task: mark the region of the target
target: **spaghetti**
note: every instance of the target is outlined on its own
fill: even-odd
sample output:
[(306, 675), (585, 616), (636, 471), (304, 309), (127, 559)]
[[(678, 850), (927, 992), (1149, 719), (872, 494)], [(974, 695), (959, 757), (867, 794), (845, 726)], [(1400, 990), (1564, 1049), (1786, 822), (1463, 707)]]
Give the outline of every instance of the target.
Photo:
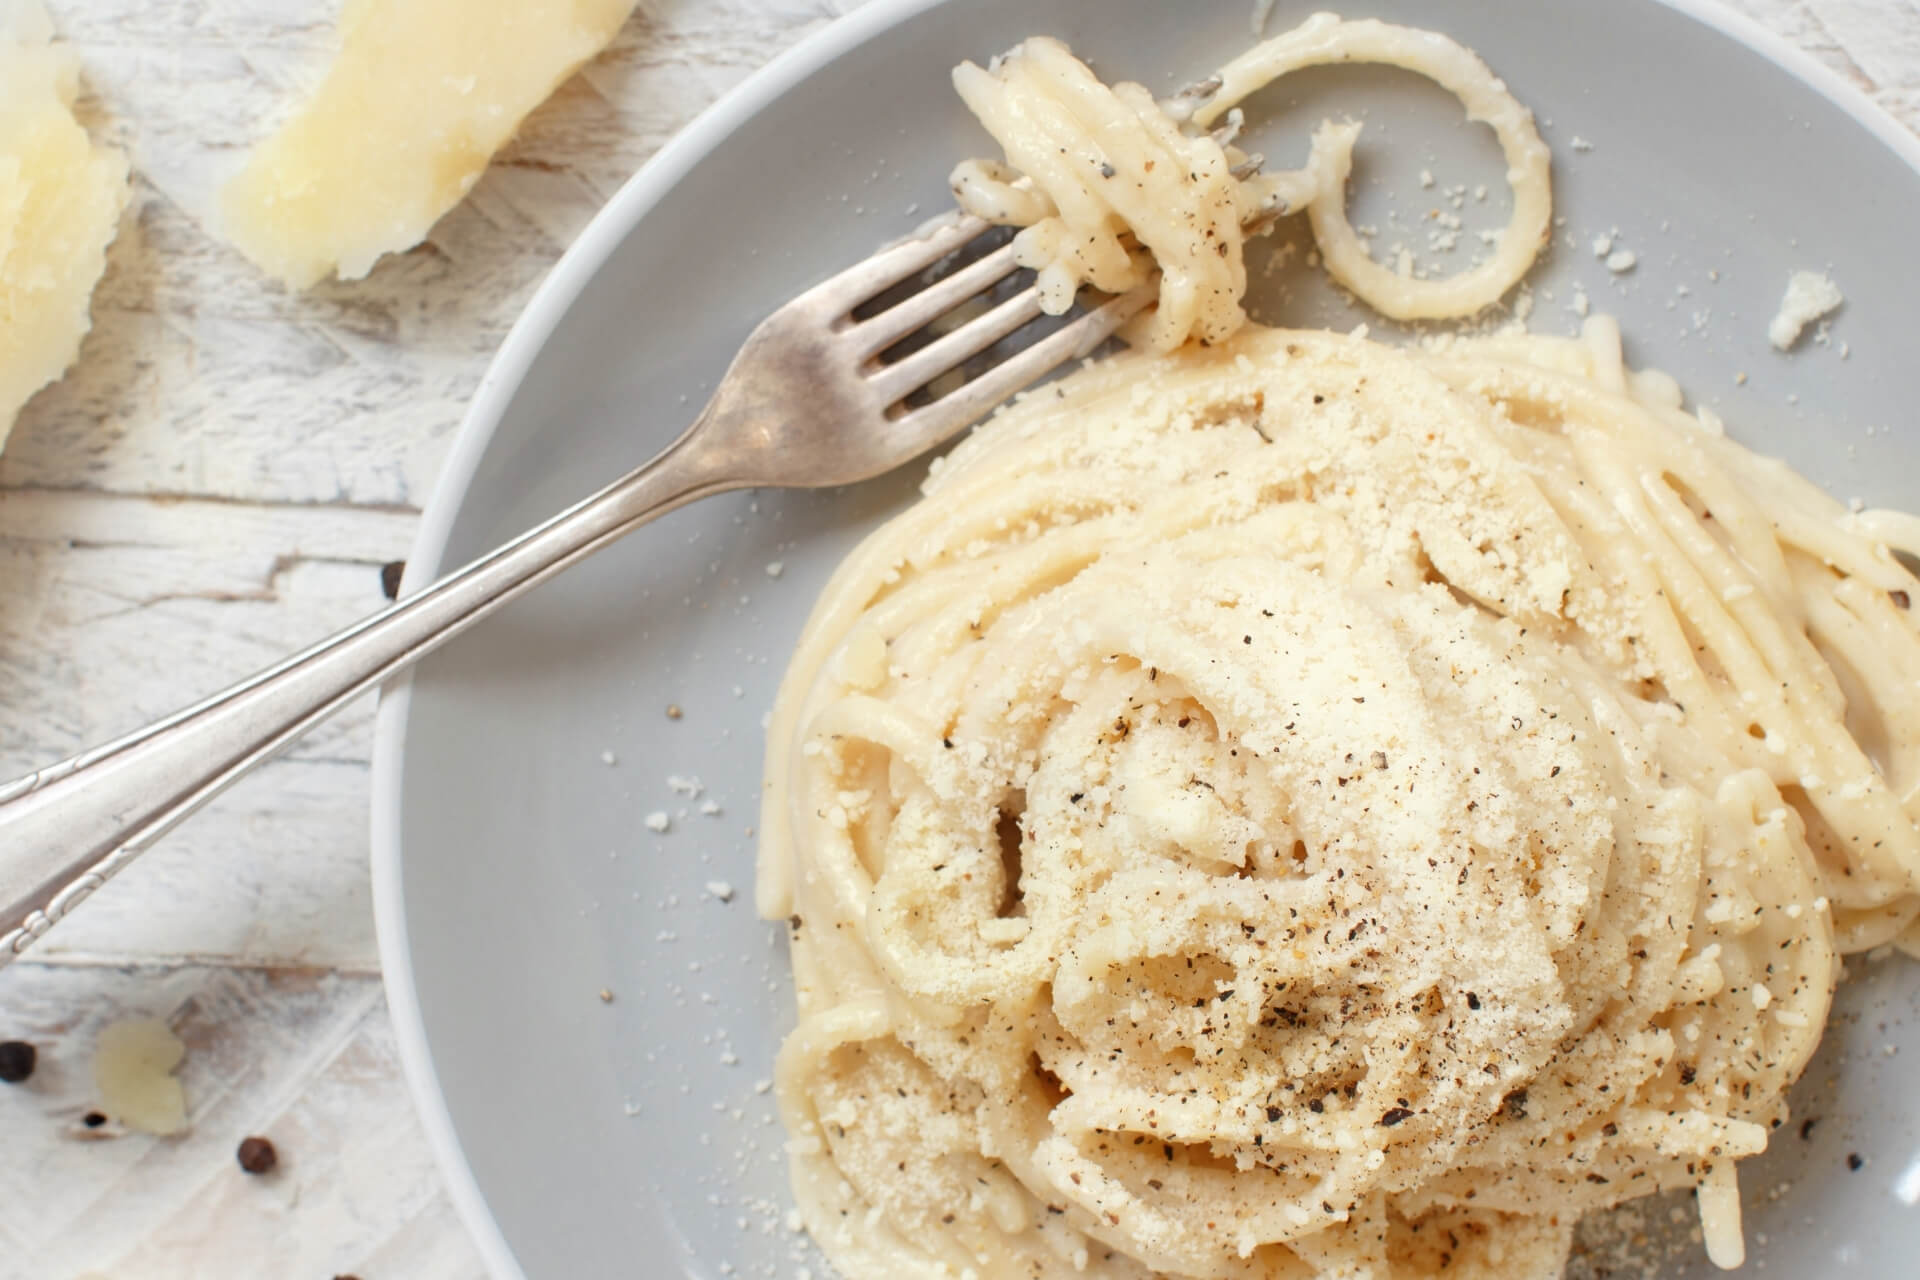
[[(985, 69), (967, 62), (955, 70), (955, 88), (1007, 154), (1007, 164), (973, 159), (956, 168), (952, 184), (961, 206), (991, 221), (1023, 227), (1015, 241), (1016, 260), (1039, 271), (1046, 309), (1063, 314), (1082, 283), (1114, 294), (1134, 288), (1159, 269), (1161, 295), (1145, 344), (1167, 352), (1190, 338), (1218, 342), (1244, 322), (1245, 270), (1240, 225), (1305, 210), (1329, 274), (1381, 313), (1400, 320), (1464, 317), (1493, 305), (1524, 276), (1548, 236), (1551, 212), (1550, 155), (1528, 111), (1476, 54), (1440, 34), (1371, 20), (1345, 21), (1324, 12), (1232, 61), (1216, 76), (1217, 88), (1196, 104), (1181, 99), (1167, 105), (1201, 125), (1230, 122), (1210, 135), (1186, 132), (1139, 84), (1104, 85), (1057, 40), (1032, 38)], [(1344, 212), (1345, 189), (1361, 125), (1327, 121), (1315, 132), (1309, 157), (1301, 169), (1263, 174), (1233, 143), (1240, 103), (1278, 78), (1306, 67), (1357, 62), (1393, 65), (1426, 76), (1459, 97), (1471, 119), (1492, 127), (1507, 160), (1514, 209), (1488, 260), (1452, 278), (1425, 281), (1375, 263)]]
[[(1011, 406), (937, 464), (920, 503), (867, 539), (826, 587), (794, 656), (769, 728), (759, 906), (790, 923), (799, 1015), (776, 1076), (802, 1218), (845, 1277), (1557, 1277), (1580, 1215), (1666, 1188), (1696, 1188), (1709, 1256), (1728, 1267), (1743, 1256), (1735, 1163), (1763, 1149), (1822, 1030), (1842, 953), (1898, 938), (1920, 913), (1920, 636), (1909, 608), (1919, 586), (1891, 549), (1920, 550), (1920, 520), (1846, 510), (1785, 467), (1730, 442), (1711, 415), (1684, 413), (1672, 380), (1625, 367), (1616, 326), (1597, 317), (1579, 340), (1506, 333), (1396, 349), (1353, 335), (1275, 330), (1232, 320), (1203, 282), (1162, 295), (1171, 328), (1211, 339), (1093, 364)], [(1238, 270), (1234, 253), (1178, 257), (1190, 195), (1233, 247), (1245, 188), (1209, 178), (1107, 212), (1121, 255), (1073, 258), (1068, 277), (1119, 287), (1146, 245), (1172, 278)], [(1221, 95), (1353, 41), (1368, 57), (1437, 43), (1319, 18), (1229, 66)], [(1079, 73), (1031, 42), (1032, 100), (1010, 58), (995, 71), (1008, 119), (1042, 120)], [(1076, 227), (1083, 211), (1043, 174), (982, 170), (980, 198)], [(1505, 266), (1418, 304), (1469, 309), (1513, 273)], [(1197, 138), (1114, 91), (1167, 155)], [(1521, 176), (1510, 237), (1529, 258), (1536, 241)]]

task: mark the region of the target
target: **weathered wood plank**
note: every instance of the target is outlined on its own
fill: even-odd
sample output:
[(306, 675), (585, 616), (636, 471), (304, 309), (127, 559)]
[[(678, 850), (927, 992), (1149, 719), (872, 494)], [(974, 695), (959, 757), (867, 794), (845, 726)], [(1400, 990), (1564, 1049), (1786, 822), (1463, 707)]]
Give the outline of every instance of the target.
[[(405, 555), (415, 525), (413, 514), (196, 501), (164, 502), (135, 498), (25, 491), (0, 496), (0, 703), (0, 768), (13, 772), (138, 726), (270, 663), (382, 605), (380, 566)], [(333, 758), (341, 754), (324, 729), (304, 747), (303, 755)]]
[(379, 972), (368, 880), (368, 770), (363, 762), (289, 761), (271, 764), (220, 798), (105, 887), (34, 949), (47, 961), (64, 960), (94, 964), (147, 960), (191, 959), (236, 964), (313, 966), (363, 974)]
[[(379, 984), (373, 977), (210, 967), (66, 968), (24, 961), (0, 973), (0, 1035), (27, 1037), (40, 1047), (40, 1068), (25, 1086), (0, 1087), (0, 1124), (10, 1156), (0, 1166), (0, 1275), (47, 1280), (94, 1271), (123, 1280), (224, 1280), (268, 1276), (463, 1279), (481, 1271), (450, 1212), (403, 1087)], [(179, 1075), (187, 1092), (190, 1128), (164, 1140), (122, 1131), (114, 1123), (89, 1131), (80, 1118), (98, 1104), (90, 1064), (99, 1028), (129, 1015), (163, 1017), (188, 1046)], [(263, 1179), (243, 1175), (233, 1156), (240, 1138), (258, 1133), (275, 1142), (281, 1166)]]
[[(414, 521), (412, 514), (27, 491), (0, 498), (0, 642), (0, 769), (9, 777), (139, 726), (276, 660), (383, 604), (379, 566), (404, 554)], [(45, 953), (121, 959), (176, 955), (373, 970), (377, 963), (367, 906), (366, 825), (371, 698), (347, 709), (173, 834), (45, 941)]]

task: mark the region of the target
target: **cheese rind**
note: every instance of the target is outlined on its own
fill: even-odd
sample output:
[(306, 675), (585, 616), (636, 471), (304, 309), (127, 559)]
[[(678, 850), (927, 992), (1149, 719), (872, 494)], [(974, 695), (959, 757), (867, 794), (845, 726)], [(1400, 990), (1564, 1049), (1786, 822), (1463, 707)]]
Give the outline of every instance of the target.
[(91, 327), (90, 302), (128, 197), (127, 161), (119, 153), (95, 147), (70, 110), (78, 89), (78, 63), (70, 50), (47, 41), (48, 25), (39, 5), (0, 2), (0, 448), (22, 406), (40, 388), (59, 379), (78, 357), (81, 340)]
[(347, 0), (340, 21), (340, 50), (316, 92), (276, 134), (259, 145), (223, 195), (226, 229), (233, 242), (263, 270), (295, 288), (309, 287), (331, 273), (347, 280), (364, 276), (381, 256), (419, 244), (439, 218), (461, 200), (525, 117), (580, 65), (605, 47), (632, 9), (634, 0)]

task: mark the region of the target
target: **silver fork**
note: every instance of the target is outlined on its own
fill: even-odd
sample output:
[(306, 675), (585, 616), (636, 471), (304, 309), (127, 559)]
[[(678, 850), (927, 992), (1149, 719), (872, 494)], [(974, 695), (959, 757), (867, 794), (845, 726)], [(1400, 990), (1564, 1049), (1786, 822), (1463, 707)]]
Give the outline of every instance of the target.
[(1031, 286), (896, 361), (880, 359), (889, 348), (997, 285), (1017, 268), (1007, 244), (867, 317), (854, 313), (977, 240), (989, 227), (976, 217), (953, 216), (871, 256), (780, 307), (751, 333), (710, 400), (689, 429), (650, 462), (497, 550), (266, 671), (130, 735), (0, 786), (0, 966), (7, 964), (91, 893), (203, 804), (363, 691), (395, 674), (498, 607), (641, 525), (696, 499), (743, 487), (833, 487), (877, 477), (947, 440), (1013, 394), (1064, 362), (1087, 355), (1155, 296), (1152, 283), (1113, 298), (992, 365), (946, 395), (912, 406), (933, 383), (1040, 315), (1039, 293)]

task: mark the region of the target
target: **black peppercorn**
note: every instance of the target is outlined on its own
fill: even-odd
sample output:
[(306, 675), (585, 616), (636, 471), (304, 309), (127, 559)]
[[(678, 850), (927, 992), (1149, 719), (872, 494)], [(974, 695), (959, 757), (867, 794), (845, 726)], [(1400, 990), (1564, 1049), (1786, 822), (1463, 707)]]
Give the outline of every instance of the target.
[(101, 1112), (94, 1110), (86, 1113), (82, 1118), (83, 1125), (90, 1129), (98, 1129), (106, 1123), (107, 1117)]
[(34, 1045), (23, 1041), (0, 1041), (0, 1082), (16, 1085), (32, 1077), (37, 1061), (37, 1051)]
[(237, 1150), (237, 1160), (242, 1170), (251, 1175), (263, 1175), (273, 1170), (277, 1164), (277, 1152), (271, 1141), (263, 1137), (249, 1136), (240, 1143)]

